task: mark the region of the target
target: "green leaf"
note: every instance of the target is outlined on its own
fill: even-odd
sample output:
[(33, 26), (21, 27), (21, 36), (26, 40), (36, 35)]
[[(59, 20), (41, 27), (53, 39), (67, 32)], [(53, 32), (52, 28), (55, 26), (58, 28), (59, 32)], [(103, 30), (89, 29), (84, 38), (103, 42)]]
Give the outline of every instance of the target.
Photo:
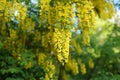
[(13, 68), (9, 68), (8, 71), (8, 72), (13, 73), (19, 73), (21, 71), (17, 68), (11, 67)]
[(4, 75), (5, 74), (9, 72), (5, 69), (1, 69), (0, 72), (0, 73)]
[(2, 42), (1, 41), (0, 44), (0, 50), (3, 46)]

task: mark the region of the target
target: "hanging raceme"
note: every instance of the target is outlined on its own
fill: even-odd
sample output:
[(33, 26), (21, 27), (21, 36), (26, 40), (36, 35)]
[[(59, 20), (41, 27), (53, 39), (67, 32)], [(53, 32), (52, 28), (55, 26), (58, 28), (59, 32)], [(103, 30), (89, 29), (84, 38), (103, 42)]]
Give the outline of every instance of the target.
[(30, 18), (27, 17), (24, 21), (23, 19), (24, 23), (24, 24), (20, 26), (23, 32), (27, 32), (32, 33), (34, 30), (35, 25), (34, 21)]
[(16, 30), (12, 29), (9, 29), (10, 35), (10, 39), (13, 40), (17, 38), (17, 34)]
[(88, 62), (90, 68), (94, 68), (94, 62), (92, 58), (90, 58)]
[(46, 74), (45, 75), (45, 80), (54, 80), (53, 76), (54, 76), (55, 71), (55, 67), (52, 62), (53, 61), (48, 61), (46, 62), (44, 67), (45, 67)]
[(80, 66), (80, 70), (83, 75), (86, 74), (86, 67), (84, 63), (81, 63)]
[(0, 3), (0, 20), (1, 18), (2, 16), (3, 18), (3, 15), (6, 3), (6, 0), (1, 0)]
[(9, 12), (11, 11), (11, 13), (13, 13), (10, 9), (12, 5), (12, 2), (7, 2), (5, 6), (4, 13), (5, 22), (6, 21), (10, 21), (10, 19), (11, 17)]
[(50, 17), (48, 15), (50, 14), (48, 14), (50, 10), (50, 1), (52, 0), (40, 0), (40, 9), (41, 7), (40, 12), (40, 24), (43, 25), (41, 24), (46, 24), (47, 23), (47, 19), (48, 21)]
[(76, 42), (76, 39), (74, 39), (71, 41), (71, 45), (73, 45), (79, 56), (82, 52), (82, 49), (79, 43)]
[(0, 31), (1, 35), (6, 36), (4, 37), (8, 36), (8, 32), (6, 31), (7, 29), (5, 22), (6, 23), (4, 20), (4, 18), (0, 18), (1, 19), (0, 23), (1, 21), (0, 26), (1, 24)]
[(86, 67), (85, 63), (83, 63), (82, 59), (78, 58), (77, 61), (79, 65), (81, 74), (84, 75), (87, 73)]
[[(71, 34), (70, 29), (71, 25), (75, 24), (74, 23), (74, 19), (72, 19), (76, 16), (73, 14), (75, 14), (73, 10), (74, 6), (69, 3), (66, 3), (57, 1), (53, 1), (53, 6), (49, 5), (50, 3), (50, 1), (46, 2), (42, 2), (41, 0), (41, 7), (42, 9), (40, 11), (40, 16), (41, 22), (40, 22), (42, 26), (42, 24), (46, 27), (47, 27), (49, 31), (48, 32), (44, 32), (42, 38), (42, 45), (47, 47), (49, 43), (51, 46), (51, 51), (52, 51), (57, 55), (58, 59), (58, 61), (59, 61), (63, 64), (67, 62), (68, 62), (69, 50), (69, 45)], [(47, 23), (48, 25), (44, 25), (44, 23)], [(49, 24), (51, 26), (48, 26)], [(45, 20), (42, 20), (43, 19)]]
[(38, 53), (38, 64), (40, 65), (44, 65), (45, 64), (46, 56), (44, 53)]
[[(84, 1), (77, 1), (76, 6), (77, 10), (78, 20), (79, 21), (78, 26), (82, 31), (83, 35), (82, 36), (83, 40), (83, 44), (87, 45), (88, 47), (90, 45), (90, 41), (89, 32), (90, 34), (89, 30), (92, 25), (94, 22), (94, 18), (95, 16), (93, 11), (94, 7), (93, 2), (92, 4), (91, 0), (90, 1), (86, 0)], [(91, 21), (92, 18), (92, 23)]]
[(15, 0), (13, 2), (11, 1), (7, 1), (5, 5), (5, 7), (3, 4), (4, 8), (4, 17), (6, 21), (14, 20), (15, 15), (18, 21), (23, 20), (25, 19), (27, 10), (27, 6), (25, 4), (19, 3)]
[[(66, 70), (70, 70), (74, 75), (77, 75), (79, 73), (79, 69), (77, 61), (74, 59), (70, 59), (68, 63), (66, 65)], [(73, 67), (73, 65), (74, 65), (74, 66)]]
[(93, 1), (95, 8), (95, 9), (101, 18), (106, 19), (111, 18), (114, 14), (114, 8), (112, 2), (109, 0), (105, 1), (107, 0), (95, 0)]
[(24, 20), (27, 16), (27, 6), (26, 5), (21, 3), (20, 5), (20, 3), (16, 3), (15, 7), (16, 6), (17, 7), (15, 12), (17, 13), (15, 13), (16, 19), (19, 21), (23, 21), (21, 20), (25, 21)]
[(69, 42), (70, 38), (70, 34), (69, 30), (68, 32), (64, 30), (60, 30), (56, 28), (53, 30), (56, 32), (53, 32), (52, 41), (51, 40), (52, 44), (50, 45), (53, 45), (53, 50), (55, 53), (56, 55), (57, 53), (58, 60), (62, 63), (67, 62), (68, 61), (69, 49)]
[(33, 44), (35, 44), (35, 43), (40, 41), (41, 37), (40, 32), (37, 30), (35, 30), (35, 36), (34, 34)]

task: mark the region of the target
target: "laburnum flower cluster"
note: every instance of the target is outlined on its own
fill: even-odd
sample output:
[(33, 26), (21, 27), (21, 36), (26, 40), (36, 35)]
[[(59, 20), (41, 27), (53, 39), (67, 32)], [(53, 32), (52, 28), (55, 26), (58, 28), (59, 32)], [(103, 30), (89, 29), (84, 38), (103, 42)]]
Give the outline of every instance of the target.
[(61, 62), (63, 64), (67, 62), (68, 62), (69, 50), (69, 45), (71, 34), (70, 29), (71, 25), (73, 25), (75, 20), (74, 19), (75, 15), (74, 11), (74, 7), (73, 4), (68, 3), (66, 2), (67, 3), (56, 1), (58, 0), (53, 1), (53, 5), (52, 6), (48, 5), (50, 4), (50, 0), (48, 1), (41, 1), (40, 17), (40, 18), (42, 21), (41, 20), (41, 25), (44, 25), (44, 23), (46, 23), (50, 26), (45, 25), (48, 28), (49, 32), (48, 30), (48, 35), (44, 36), (46, 37), (43, 36), (43, 45), (46, 44), (45, 46), (48, 46), (49, 43), (52, 49), (51, 50), (57, 57), (59, 62)]

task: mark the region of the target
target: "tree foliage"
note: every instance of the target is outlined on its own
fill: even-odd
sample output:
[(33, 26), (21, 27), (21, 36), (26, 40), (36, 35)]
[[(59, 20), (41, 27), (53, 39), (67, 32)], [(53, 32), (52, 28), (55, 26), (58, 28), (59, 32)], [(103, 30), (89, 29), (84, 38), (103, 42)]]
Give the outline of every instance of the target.
[[(82, 77), (81, 78), (87, 75), (87, 73), (90, 74), (90, 72), (87, 72), (87, 68), (93, 69), (95, 65), (93, 57), (89, 52), (90, 51), (94, 52), (94, 50), (91, 50), (91, 46), (94, 45), (93, 47), (96, 49), (94, 42), (91, 45), (90, 38), (90, 32), (94, 25), (95, 21), (95, 16), (98, 15), (102, 18), (105, 19), (111, 18), (114, 13), (114, 7), (110, 0), (106, 0), (52, 0), (37, 0), (35, 4), (33, 3), (29, 0), (1, 0), (0, 3), (0, 42), (0, 79), (3, 80), (66, 80), (74, 78), (74, 75), (79, 75)], [(104, 52), (104, 49), (100, 50)], [(80, 34), (77, 33), (79, 32)]]

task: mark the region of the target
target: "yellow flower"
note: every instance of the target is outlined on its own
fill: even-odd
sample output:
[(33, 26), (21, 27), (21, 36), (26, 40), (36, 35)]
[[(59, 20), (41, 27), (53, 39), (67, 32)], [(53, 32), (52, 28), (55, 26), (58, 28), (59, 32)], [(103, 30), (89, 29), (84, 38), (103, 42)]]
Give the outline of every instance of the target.
[[(79, 71), (78, 64), (76, 60), (74, 59), (70, 59), (72, 60), (68, 60), (70, 61), (66, 64), (66, 68), (69, 68), (75, 76), (76, 75), (80, 72)], [(73, 67), (73, 65), (74, 65), (74, 66)]]
[(94, 63), (91, 57), (89, 60), (89, 66), (90, 68), (94, 68)]
[(46, 55), (43, 53), (39, 53), (38, 56), (38, 63), (39, 65), (43, 65), (45, 63)]
[(48, 75), (47, 73), (45, 76), (45, 80), (50, 80), (49, 76)]
[(53, 78), (55, 71), (55, 67), (52, 62), (53, 61), (47, 61), (45, 64), (45, 69), (46, 73), (45, 76), (45, 80), (49, 80), (53, 79)]
[(16, 39), (18, 37), (17, 34), (16, 30), (11, 29), (9, 30), (10, 32), (10, 38), (12, 39)]
[(84, 63), (81, 63), (80, 66), (81, 73), (84, 75), (85, 73), (86, 75), (86, 68)]
[(29, 61), (27, 65), (26, 64), (24, 68), (26, 69), (30, 69), (32, 66), (32, 62)]

